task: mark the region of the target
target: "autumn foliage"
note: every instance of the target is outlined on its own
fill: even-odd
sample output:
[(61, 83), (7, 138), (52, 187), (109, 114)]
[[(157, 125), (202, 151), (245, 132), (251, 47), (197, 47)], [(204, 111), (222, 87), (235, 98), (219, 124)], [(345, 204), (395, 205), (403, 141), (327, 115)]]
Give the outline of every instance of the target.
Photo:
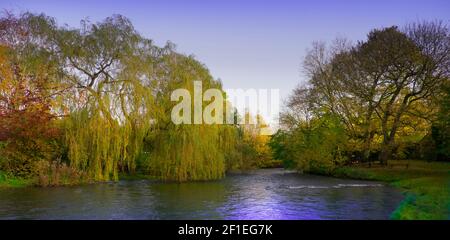
[(0, 170), (15, 176), (35, 179), (37, 184), (43, 186), (63, 185), (89, 181), (103, 181), (118, 180), (121, 174), (132, 174), (138, 172), (163, 180), (185, 181), (218, 179), (224, 176), (227, 169), (259, 167), (258, 159), (265, 166), (272, 163), (264, 140), (237, 125), (174, 125), (170, 119), (170, 112), (175, 103), (170, 100), (171, 92), (179, 88), (192, 89), (192, 81), (202, 81), (204, 86), (221, 89), (221, 82), (213, 78), (206, 67), (191, 56), (186, 56), (175, 51), (175, 46), (170, 43), (162, 47), (155, 46), (151, 40), (140, 35), (126, 17), (115, 15), (97, 23), (82, 20), (80, 28), (71, 28), (57, 25), (55, 19), (44, 15), (25, 13), (18, 16), (6, 13), (0, 20), (0, 72)]
[(0, 49), (0, 69), (1, 73), (0, 84), (0, 141), (5, 143), (1, 151), (2, 159), (8, 159), (1, 162), (3, 168), (15, 175), (27, 177), (33, 174), (33, 164), (41, 160), (46, 160), (54, 158), (56, 153), (55, 148), (55, 142), (59, 136), (59, 130), (55, 127), (53, 122), (54, 116), (51, 112), (50, 105), (50, 98), (46, 96), (44, 85), (45, 79), (41, 74), (25, 74), (20, 65), (14, 62), (11, 58), (6, 47), (2, 46)]

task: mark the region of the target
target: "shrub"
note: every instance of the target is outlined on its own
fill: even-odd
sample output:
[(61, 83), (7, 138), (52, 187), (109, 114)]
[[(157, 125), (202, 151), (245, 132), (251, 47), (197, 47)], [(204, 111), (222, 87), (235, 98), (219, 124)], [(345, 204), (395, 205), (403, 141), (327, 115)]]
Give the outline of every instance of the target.
[(36, 185), (45, 187), (48, 186), (73, 185), (82, 183), (89, 182), (89, 179), (86, 173), (69, 166), (65, 163), (61, 163), (60, 161), (55, 161), (51, 162), (43, 160), (35, 163), (34, 166), (34, 171), (37, 172)]

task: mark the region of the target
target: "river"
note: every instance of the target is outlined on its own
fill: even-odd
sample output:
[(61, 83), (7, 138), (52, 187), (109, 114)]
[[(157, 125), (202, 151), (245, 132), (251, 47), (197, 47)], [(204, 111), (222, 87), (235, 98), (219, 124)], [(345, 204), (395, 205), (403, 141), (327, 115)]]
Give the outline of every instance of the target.
[(222, 180), (203, 182), (179, 183), (164, 183), (148, 180), (135, 180), (67, 187), (0, 189), (0, 219), (388, 219), (390, 214), (404, 198), (399, 190), (378, 182), (352, 180), (302, 174), (280, 169), (261, 169), (238, 174), (230, 174)]

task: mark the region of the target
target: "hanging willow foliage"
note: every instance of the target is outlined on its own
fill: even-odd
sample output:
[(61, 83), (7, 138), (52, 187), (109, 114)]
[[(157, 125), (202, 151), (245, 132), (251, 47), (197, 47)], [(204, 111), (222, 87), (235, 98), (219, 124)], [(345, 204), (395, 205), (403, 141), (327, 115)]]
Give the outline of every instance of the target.
[(27, 13), (15, 20), (27, 31), (27, 38), (22, 41), (9, 44), (18, 56), (39, 56), (37, 66), (43, 62), (52, 62), (51, 95), (53, 100), (50, 111), (58, 115), (64, 137), (63, 143), (69, 166), (87, 175), (91, 180), (98, 181), (118, 180), (119, 172), (130, 173), (140, 171), (162, 179), (180, 181), (217, 179), (223, 177), (227, 169), (237, 166), (240, 158), (238, 151), (239, 131), (236, 125), (176, 125), (171, 122), (171, 111), (175, 103), (170, 100), (170, 95), (175, 89), (182, 88), (187, 89), (193, 97), (194, 81), (201, 81), (204, 90), (212, 88), (222, 89), (221, 83), (213, 78), (206, 67), (193, 58), (175, 52), (173, 44), (168, 44), (162, 48), (154, 46), (152, 41), (141, 36), (134, 28), (129, 20), (117, 14), (98, 23), (83, 21), (80, 28), (59, 27), (54, 19), (46, 16)]
[(192, 58), (174, 54), (165, 59), (170, 70), (169, 77), (161, 91), (158, 94), (157, 103), (160, 109), (164, 109), (162, 114), (151, 128), (145, 142), (146, 147), (149, 153), (144, 165), (148, 173), (161, 179), (177, 181), (198, 180), (206, 180), (222, 178), (226, 170), (226, 151), (231, 150), (232, 141), (233, 137), (229, 136), (234, 132), (229, 126), (223, 125), (192, 124), (184, 125), (175, 125), (170, 120), (171, 110), (175, 103), (170, 101), (170, 93), (177, 88), (182, 88), (188, 90), (194, 97), (194, 92), (193, 81), (202, 81), (203, 89), (214, 88), (222, 89), (219, 82), (214, 80), (204, 66)]
[(66, 135), (66, 141), (68, 152), (68, 157), (72, 166), (87, 172), (92, 179), (97, 181), (110, 180), (118, 180), (118, 173), (117, 164), (122, 154), (122, 149), (124, 140), (120, 134), (120, 130), (117, 125), (113, 125), (97, 113), (90, 114), (88, 110), (84, 109), (79, 112), (72, 113), (65, 123)]
[(92, 180), (99, 181), (118, 180), (118, 172), (134, 172), (136, 167), (136, 159), (141, 152), (142, 148), (144, 133), (143, 128), (133, 127), (132, 123), (127, 123), (120, 125), (117, 121), (111, 122), (106, 119), (97, 111), (89, 111), (87, 108), (80, 111), (72, 113), (64, 122), (66, 148), (68, 149), (68, 156), (71, 166), (84, 171), (88, 172)]
[(148, 165), (148, 170), (150, 174), (165, 180), (185, 181), (188, 180), (202, 180), (217, 179), (224, 176), (225, 168), (225, 164), (223, 152), (218, 146), (219, 138), (217, 126), (212, 126), (206, 127), (198, 125), (184, 126), (175, 127), (169, 131), (162, 131), (156, 134), (152, 142), (153, 150), (150, 155)]

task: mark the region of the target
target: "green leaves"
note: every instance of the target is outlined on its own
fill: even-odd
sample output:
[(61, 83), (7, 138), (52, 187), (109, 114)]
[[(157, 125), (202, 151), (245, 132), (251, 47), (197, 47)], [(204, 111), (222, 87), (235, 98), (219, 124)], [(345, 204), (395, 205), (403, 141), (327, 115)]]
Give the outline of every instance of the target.
[[(97, 23), (82, 20), (80, 28), (70, 28), (66, 26), (58, 26), (53, 18), (43, 15), (35, 15), (27, 13), (18, 17), (6, 16), (1, 19), (4, 27), (1, 31), (10, 33), (21, 41), (12, 41), (0, 40), (11, 46), (11, 56), (21, 60), (24, 64), (42, 69), (36, 72), (47, 76), (41, 80), (45, 86), (41, 93), (49, 98), (42, 107), (36, 109), (39, 114), (32, 117), (46, 116), (43, 112), (58, 115), (58, 119), (50, 119), (38, 126), (59, 125), (63, 137), (57, 141), (50, 137), (64, 152), (60, 157), (68, 166), (58, 163), (55, 171), (46, 172), (74, 172), (96, 181), (118, 180), (119, 171), (130, 173), (141, 171), (161, 179), (179, 181), (217, 179), (224, 176), (226, 169), (242, 159), (242, 154), (235, 154), (238, 150), (238, 130), (236, 126), (214, 125), (196, 125), (176, 126), (171, 122), (170, 111), (174, 104), (170, 99), (171, 92), (178, 88), (186, 88), (193, 92), (192, 82), (202, 81), (204, 88), (221, 88), (221, 83), (213, 78), (206, 67), (192, 57), (175, 52), (173, 43), (161, 48), (153, 45), (151, 40), (145, 38), (138, 34), (129, 20), (123, 16), (115, 15)], [(39, 159), (40, 168), (47, 169), (54, 163), (55, 157), (46, 155)], [(58, 181), (51, 177), (39, 176), (43, 185), (55, 185)], [(39, 138), (31, 131), (21, 131), (27, 134), (27, 138), (34, 141)], [(13, 130), (23, 129), (26, 124), (17, 120)], [(260, 146), (249, 145), (251, 151), (258, 152), (255, 148)], [(11, 67), (3, 72), (13, 72)], [(6, 107), (11, 107), (12, 103), (6, 103)], [(22, 112), (15, 117), (24, 116)], [(33, 84), (28, 81), (25, 85)]]
[[(288, 108), (282, 116), (282, 122), (288, 136), (296, 136), (289, 140), (295, 145), (291, 148), (288, 143), (282, 145), (274, 143), (272, 144), (278, 156), (301, 164), (300, 168), (309, 168), (310, 163), (318, 163), (323, 165), (334, 160), (337, 165), (344, 160), (343, 154), (353, 158), (358, 161), (368, 161), (376, 156), (385, 164), (390, 157), (402, 158), (415, 156), (412, 150), (417, 143), (431, 132), (430, 123), (437, 115), (439, 109), (444, 109), (446, 105), (438, 102), (443, 93), (443, 87), (449, 78), (450, 35), (448, 27), (440, 22), (424, 22), (417, 24), (412, 24), (401, 30), (395, 26), (381, 29), (374, 29), (368, 35), (366, 40), (353, 45), (347, 45), (345, 41), (338, 41), (328, 48), (325, 44), (315, 43), (305, 58), (304, 68), (309, 78), (306, 84), (295, 89), (287, 104)], [(433, 132), (437, 139), (444, 142), (435, 124)], [(286, 149), (287, 153), (280, 153), (281, 149)], [(321, 145), (324, 149), (320, 149), (315, 144)], [(321, 159), (330, 159), (321, 163)], [(347, 142), (344, 146), (339, 142)], [(316, 143), (309, 146), (309, 142)]]

